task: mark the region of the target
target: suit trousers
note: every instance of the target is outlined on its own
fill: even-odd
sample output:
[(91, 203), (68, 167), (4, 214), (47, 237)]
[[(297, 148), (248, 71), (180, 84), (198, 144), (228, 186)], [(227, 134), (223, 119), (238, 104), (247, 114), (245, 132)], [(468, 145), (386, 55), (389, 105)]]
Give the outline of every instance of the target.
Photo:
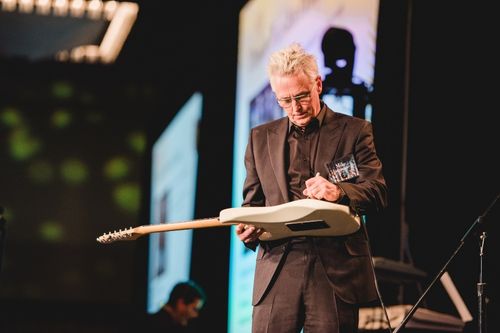
[(285, 260), (266, 294), (259, 304), (254, 305), (252, 319), (252, 333), (298, 333), (303, 329), (303, 333), (356, 333), (358, 329), (358, 306), (346, 303), (336, 296), (332, 285), (328, 278), (311, 238), (304, 237), (291, 239)]

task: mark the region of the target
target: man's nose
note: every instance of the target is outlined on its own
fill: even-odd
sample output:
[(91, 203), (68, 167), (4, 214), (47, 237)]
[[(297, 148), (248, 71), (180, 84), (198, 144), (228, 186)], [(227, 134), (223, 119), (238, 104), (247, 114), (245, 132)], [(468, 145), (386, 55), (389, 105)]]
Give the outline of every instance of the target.
[(297, 110), (302, 109), (301, 103), (298, 101), (292, 98), (292, 108), (293, 110)]

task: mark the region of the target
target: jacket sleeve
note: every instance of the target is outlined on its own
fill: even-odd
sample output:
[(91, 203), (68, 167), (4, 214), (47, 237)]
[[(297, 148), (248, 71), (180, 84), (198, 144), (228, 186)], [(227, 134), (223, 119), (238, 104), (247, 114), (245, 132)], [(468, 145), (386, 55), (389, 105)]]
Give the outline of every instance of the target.
[(352, 182), (342, 182), (338, 184), (344, 191), (346, 195), (341, 203), (349, 205), (355, 211), (359, 214), (365, 214), (371, 211), (379, 211), (387, 206), (387, 187), (382, 172), (382, 164), (376, 153), (372, 125), (369, 121), (365, 121), (358, 132), (354, 145), (354, 155), (360, 175)]
[[(255, 132), (252, 128), (249, 138), (245, 154), (245, 160), (246, 176), (245, 181), (243, 187), (243, 200), (242, 206), (246, 207), (255, 206), (265, 206), (265, 199), (256, 166), (255, 161), (253, 146), (253, 140), (252, 138)], [(258, 239), (257, 241), (249, 243), (243, 243), (245, 247), (255, 251), (259, 243)]]
[(256, 168), (253, 144), (253, 136), (255, 135), (255, 131), (252, 128), (249, 138), (245, 154), (245, 160), (246, 176), (245, 181), (243, 187), (243, 202), (242, 206), (265, 206), (265, 199), (258, 173)]

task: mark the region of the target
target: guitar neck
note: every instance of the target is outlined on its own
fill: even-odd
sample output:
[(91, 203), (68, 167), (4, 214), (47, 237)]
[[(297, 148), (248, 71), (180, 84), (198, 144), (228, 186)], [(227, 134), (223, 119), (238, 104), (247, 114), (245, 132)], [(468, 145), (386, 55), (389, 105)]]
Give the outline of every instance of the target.
[(219, 220), (219, 218), (205, 218), (207, 219), (202, 219), (184, 222), (171, 223), (147, 225), (139, 226), (134, 229), (134, 233), (142, 235), (159, 232), (172, 231), (180, 230), (195, 229), (215, 227), (226, 227), (232, 224), (222, 224)]
[(208, 218), (204, 219), (190, 221), (162, 224), (144, 225), (132, 228), (111, 232), (107, 234), (106, 233), (96, 239), (101, 243), (110, 243), (119, 240), (135, 240), (145, 235), (153, 233), (180, 230), (195, 229), (204, 228), (229, 226), (237, 223), (221, 223), (219, 218)]

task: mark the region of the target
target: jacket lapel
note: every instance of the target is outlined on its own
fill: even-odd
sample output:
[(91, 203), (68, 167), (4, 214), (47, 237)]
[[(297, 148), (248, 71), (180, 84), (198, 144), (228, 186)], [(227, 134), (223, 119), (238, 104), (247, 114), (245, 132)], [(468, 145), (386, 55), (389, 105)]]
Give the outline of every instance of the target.
[(326, 164), (333, 160), (338, 149), (338, 147), (345, 125), (336, 115), (331, 109), (327, 108), (324, 120), (322, 125), (320, 128), (320, 133), (316, 156), (314, 163), (315, 171), (320, 172), (320, 175), (327, 179), (328, 179), (328, 171)]
[(288, 188), (286, 180), (286, 175), (284, 155), (285, 151), (285, 142), (288, 129), (288, 118), (284, 117), (275, 127), (269, 128), (267, 133), (268, 151), (271, 164), (276, 180), (285, 202), (289, 202), (288, 195)]

